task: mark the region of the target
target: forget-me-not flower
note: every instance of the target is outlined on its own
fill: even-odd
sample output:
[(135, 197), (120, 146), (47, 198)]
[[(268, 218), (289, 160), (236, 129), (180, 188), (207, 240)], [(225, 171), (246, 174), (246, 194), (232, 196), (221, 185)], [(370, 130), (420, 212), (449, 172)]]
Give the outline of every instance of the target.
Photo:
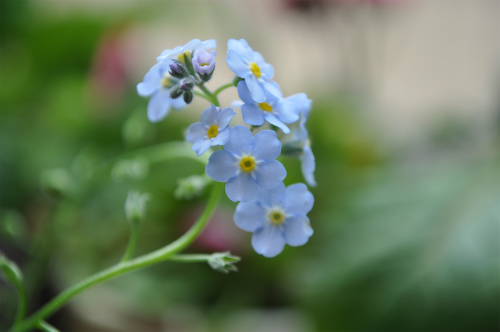
[(314, 202), (314, 197), (308, 190), (306, 185), (301, 183), (291, 185), (286, 188), (282, 182), (276, 189), (259, 191), (256, 200), (239, 203), (236, 209), (234, 217), (235, 222), (238, 227), (246, 231), (253, 232), (252, 241), (252, 246), (256, 252), (266, 257), (273, 257), (281, 253), (284, 248), (285, 243), (292, 246), (300, 246), (305, 244), (313, 233), (307, 214), (312, 209)]
[(215, 68), (216, 60), (215, 62), (216, 51), (212, 49), (209, 53), (203, 50), (195, 50), (192, 61), (195, 72), (202, 78), (202, 80), (206, 82), (210, 79), (213, 72)]
[(275, 94), (275, 86), (270, 84), (269, 80), (273, 78), (274, 72), (273, 66), (265, 62), (261, 54), (253, 50), (244, 39), (236, 40), (231, 38), (228, 42), (228, 49), (226, 61), (229, 67), (238, 77), (243, 78), (250, 92), (252, 99), (259, 103), (263, 103), (266, 99), (266, 95), (265, 91), (268, 90)]
[(269, 130), (264, 130), (253, 136), (249, 129), (242, 125), (238, 125), (233, 128), (229, 128), (229, 141), (224, 147), (225, 150), (215, 152), (210, 157), (206, 169), (207, 175), (216, 181), (223, 182), (227, 182), (225, 189), (229, 199), (233, 201), (248, 201), (254, 199), (259, 189), (271, 189), (277, 187), (286, 176), (286, 171), (282, 164), (276, 160), (281, 151), (281, 143), (277, 138), (276, 132)]
[(286, 134), (287, 134), (291, 131), (285, 123), (292, 123), (298, 120), (300, 111), (296, 103), (285, 98), (282, 95), (278, 85), (274, 82), (270, 82), (279, 93), (275, 95), (265, 90), (266, 98), (262, 103), (255, 102), (252, 98), (247, 86), (244, 81), (240, 81), (237, 86), (239, 96), (244, 103), (241, 107), (242, 114), (244, 122), (251, 125), (260, 126), (266, 121), (278, 127)]
[(166, 49), (157, 57), (157, 61), (161, 62), (168, 59), (175, 60), (182, 62), (184, 62), (184, 53), (190, 59), (192, 58), (193, 54), (196, 50), (203, 50), (205, 51), (216, 48), (216, 40), (214, 39), (207, 40), (202, 42), (198, 39), (194, 39), (182, 46), (178, 46), (173, 49)]
[(312, 102), (305, 93), (299, 93), (286, 98), (290, 101), (294, 102), (300, 110), (300, 118), (296, 125), (292, 127), (290, 135), (284, 137), (285, 143), (284, 141), (285, 147), (292, 146), (298, 146), (298, 156), (301, 162), (301, 171), (307, 183), (311, 186), (317, 186), (314, 175), (315, 169), (315, 158), (311, 148), (308, 132), (306, 128), (306, 123), (310, 113)]
[(183, 109), (186, 105), (185, 101), (181, 98), (173, 99), (170, 96), (170, 89), (175, 83), (176, 79), (169, 74), (170, 69), (169, 64), (172, 62), (164, 61), (154, 65), (145, 76), (143, 81), (137, 85), (137, 91), (140, 96), (147, 97), (151, 97), (147, 107), (147, 111), (148, 119), (152, 122), (158, 122), (167, 116), (171, 107), (175, 109)]
[(201, 122), (194, 123), (189, 127), (186, 139), (193, 144), (193, 150), (199, 156), (212, 146), (217, 145), (224, 145), (228, 143), (229, 137), (228, 125), (235, 113), (231, 108), (226, 108), (222, 110), (214, 105), (210, 105), (201, 115)]

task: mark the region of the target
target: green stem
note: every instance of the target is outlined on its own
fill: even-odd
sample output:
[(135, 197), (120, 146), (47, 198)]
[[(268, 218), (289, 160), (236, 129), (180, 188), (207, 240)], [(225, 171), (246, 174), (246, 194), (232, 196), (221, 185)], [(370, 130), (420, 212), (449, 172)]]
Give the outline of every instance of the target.
[(228, 83), (224, 85), (223, 85), (214, 91), (213, 96), (216, 97), (217, 97), (217, 95), (221, 92), (226, 89), (234, 86), (233, 82), (230, 82)]
[(121, 261), (123, 262), (128, 260), (132, 257), (135, 250), (138, 238), (139, 222), (135, 221), (132, 221), (131, 223), (130, 236), (126, 251)]
[(197, 87), (204, 92), (206, 96), (210, 98), (211, 99), (205, 98), (208, 100), (216, 106), (220, 106), (216, 95), (214, 94), (209, 90), (202, 84), (198, 84)]
[(212, 255), (210, 254), (176, 254), (178, 255), (174, 255), (169, 258), (169, 261), (180, 262), (194, 263), (199, 262), (206, 262), (210, 259)]
[(182, 236), (173, 242), (155, 251), (125, 262), (121, 262), (109, 268), (99, 272), (93, 275), (62, 292), (38, 311), (26, 320), (14, 326), (10, 331), (22, 332), (34, 327), (41, 321), (56, 311), (74, 296), (86, 289), (94, 285), (105, 281), (126, 273), (137, 270), (168, 259), (191, 244), (201, 232), (212, 214), (223, 191), (224, 183), (216, 182), (213, 187), (209, 201), (205, 209), (194, 225)]
[(193, 90), (193, 93), (196, 95), (205, 99), (211, 103), (212, 103), (212, 98), (209, 96), (208, 96), (204, 93), (197, 91)]
[(58, 332), (60, 331), (53, 326), (42, 320), (36, 325), (44, 332)]
[(25, 317), (26, 313), (26, 293), (23, 285), (21, 281), (19, 279), (15, 284), (16, 289), (17, 287), (18, 295), (18, 305), (17, 312), (15, 317), (14, 324), (15, 325), (18, 323)]

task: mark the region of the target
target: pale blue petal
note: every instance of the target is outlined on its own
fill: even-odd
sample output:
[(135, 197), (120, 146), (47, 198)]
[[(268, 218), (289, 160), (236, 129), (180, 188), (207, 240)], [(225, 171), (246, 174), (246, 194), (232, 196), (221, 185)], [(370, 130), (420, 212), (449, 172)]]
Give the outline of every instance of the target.
[(285, 241), (283, 236), (281, 232), (278, 227), (269, 225), (263, 227), (258, 229), (253, 233), (252, 240), (252, 246), (256, 252), (264, 256), (269, 258), (274, 257), (283, 251), (285, 245)]
[(265, 121), (264, 115), (264, 111), (258, 107), (253, 104), (245, 104), (241, 106), (241, 110), (243, 119), (244, 122), (251, 125), (255, 125), (259, 126), (263, 124)]
[(283, 182), (281, 182), (276, 188), (268, 190), (265, 190), (261, 189), (258, 193), (256, 199), (262, 206), (269, 208), (271, 208), (279, 205), (282, 200), (284, 199), (285, 193), (285, 186)]
[(220, 111), (218, 118), (218, 124), (219, 130), (222, 130), (226, 128), (229, 124), (231, 120), (236, 114), (233, 110), (233, 109), (228, 107)]
[(306, 146), (304, 149), (302, 156), (300, 157), (301, 163), (301, 167), (302, 173), (306, 181), (310, 186), (315, 187), (317, 184), (315, 180), (314, 174), (315, 170), (315, 158), (313, 153), (310, 147)]
[(304, 216), (312, 209), (314, 202), (314, 197), (309, 191), (306, 185), (302, 183), (299, 183), (288, 186), (285, 191), (285, 197), (283, 201), (283, 208), (287, 214), (298, 215)]
[(217, 106), (212, 105), (211, 106), (204, 110), (201, 116), (201, 122), (210, 127), (212, 125), (213, 125), (217, 123), (218, 111), (216, 107)]
[(205, 50), (213, 49), (217, 47), (217, 43), (215, 39), (210, 39), (202, 42), (200, 47), (198, 48)]
[(247, 104), (252, 105), (256, 104), (252, 97), (245, 81), (240, 81), (237, 86), (238, 95), (243, 102)]
[(217, 136), (212, 139), (211, 142), (211, 146), (218, 145), (226, 145), (229, 139), (229, 131), (227, 128), (223, 130), (218, 132)]
[(178, 46), (173, 49), (165, 49), (165, 50), (161, 52), (160, 56), (159, 56), (156, 58), (158, 62), (159, 63), (165, 60), (174, 58), (182, 52), (182, 47), (180, 46)]
[(283, 233), (286, 243), (292, 246), (301, 246), (305, 244), (313, 233), (313, 231), (310, 225), (309, 220), (306, 216), (295, 216), (286, 219), (286, 221), (283, 225)]
[(276, 109), (276, 113), (278, 114), (278, 118), (285, 123), (292, 123), (296, 122), (299, 118), (300, 113), (300, 109), (297, 104), (294, 103), (286, 99), (283, 99), (277, 104)]
[(150, 99), (147, 107), (147, 111), (148, 119), (152, 122), (157, 122), (161, 120), (167, 116), (170, 109), (170, 104), (171, 100), (169, 96), (168, 91), (161, 89), (154, 94)]
[(244, 78), (251, 95), (252, 98), (255, 102), (260, 103), (265, 102), (266, 98), (265, 92), (261, 84), (258, 80), (252, 73), (248, 73)]
[(206, 167), (206, 171), (207, 175), (216, 181), (223, 182), (227, 182), (231, 177), (235, 176), (239, 168), (238, 161), (230, 152), (224, 151), (217, 151), (210, 156), (209, 161)]
[(201, 40), (197, 39), (194, 39), (190, 41), (183, 46), (182, 49), (183, 52), (188, 51), (190, 51), (200, 47), (202, 44)]
[(208, 137), (206, 138), (201, 138), (199, 139), (195, 142), (194, 143), (192, 148), (195, 153), (199, 156), (209, 149), (211, 145), (211, 141)]
[(160, 87), (161, 83), (161, 79), (162, 79), (160, 71), (160, 65), (156, 64), (148, 71), (144, 77), (143, 81), (137, 85), (137, 91), (140, 96), (146, 97), (152, 95)]
[(274, 75), (274, 69), (272, 65), (267, 63), (262, 63), (264, 64), (259, 64), (260, 70), (263, 78), (267, 79), (268, 80), (272, 79), (272, 78)]
[(229, 39), (228, 42), (228, 49), (230, 49), (236, 51), (237, 53), (241, 53), (252, 52), (252, 50), (251, 48), (245, 39), (235, 40), (237, 39)]
[(278, 127), (286, 134), (290, 133), (290, 129), (272, 113), (266, 113), (265, 116), (266, 121), (273, 125)]
[(227, 53), (227, 55), (226, 62), (229, 68), (238, 76), (244, 78), (249, 72), (250, 74), (250, 70), (248, 66), (245, 61), (241, 58), (239, 54), (234, 51), (230, 49), (229, 49)]
[(207, 130), (206, 126), (202, 123), (200, 122), (196, 122), (198, 123), (191, 124), (188, 129), (188, 133), (186, 136), (186, 140), (189, 142), (193, 143), (199, 139), (201, 138), (208, 137), (207, 134)]
[(257, 229), (265, 224), (267, 220), (266, 210), (262, 207), (255, 201), (251, 201), (247, 202), (244, 202), (237, 205), (234, 217), (235, 224), (241, 229), (246, 231), (253, 232)]
[(259, 185), (262, 189), (272, 189), (278, 187), (285, 178), (287, 173), (283, 165), (279, 162), (275, 160), (268, 161), (262, 162), (255, 168), (254, 173), (257, 181)]
[(252, 151), (252, 155), (258, 160), (269, 160), (276, 159), (280, 155), (282, 146), (280, 141), (277, 139), (277, 135), (275, 131), (269, 130), (264, 130), (257, 133), (254, 137), (254, 141)]
[(249, 201), (254, 199), (257, 193), (259, 188), (254, 178), (248, 173), (241, 172), (236, 176), (229, 179), (227, 183), (225, 188), (228, 198), (234, 202), (240, 201), (243, 202)]
[(253, 142), (253, 136), (249, 129), (241, 125), (236, 125), (238, 126), (228, 128), (229, 130), (229, 139), (228, 143), (224, 146), (225, 150), (233, 153), (238, 156), (247, 155), (251, 150), (251, 145)]
[(276, 82), (272, 82), (264, 81), (263, 84), (264, 89), (273, 95), (277, 97), (282, 98), (283, 96), (279, 86)]

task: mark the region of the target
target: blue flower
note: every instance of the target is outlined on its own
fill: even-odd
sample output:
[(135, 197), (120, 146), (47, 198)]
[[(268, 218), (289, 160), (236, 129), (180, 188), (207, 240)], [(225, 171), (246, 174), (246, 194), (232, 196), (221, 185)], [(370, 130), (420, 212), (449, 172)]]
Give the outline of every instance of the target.
[(229, 137), (228, 125), (235, 113), (230, 107), (223, 110), (211, 104), (201, 115), (201, 122), (194, 123), (189, 127), (186, 139), (193, 144), (193, 150), (199, 156), (207, 150), (210, 146), (227, 144)]
[(195, 72), (202, 76), (210, 75), (213, 73), (215, 66), (216, 62), (215, 60), (216, 52), (217, 51), (213, 50), (208, 53), (203, 50), (195, 50), (193, 57), (193, 65)]
[(216, 40), (214, 39), (207, 40), (202, 42), (198, 39), (194, 39), (189, 42), (183, 46), (178, 46), (171, 50), (166, 48), (157, 58), (157, 62), (161, 62), (168, 59), (177, 60), (181, 62), (184, 62), (183, 56), (185, 52), (189, 59), (191, 58), (195, 50), (208, 50), (216, 48)]
[(248, 124), (253, 125), (260, 126), (266, 121), (278, 127), (286, 134), (290, 133), (290, 129), (284, 123), (293, 123), (299, 119), (299, 109), (296, 103), (285, 98), (282, 95), (278, 85), (274, 82), (270, 82), (279, 93), (275, 95), (265, 90), (266, 97), (265, 101), (260, 103), (254, 101), (252, 98), (247, 86), (244, 81), (240, 81), (237, 87), (239, 96), (244, 103), (241, 107), (243, 121)]
[(257, 193), (259, 189), (272, 189), (278, 186), (286, 176), (286, 171), (282, 164), (276, 160), (281, 151), (281, 144), (277, 137), (276, 132), (269, 130), (264, 130), (253, 136), (249, 129), (241, 125), (229, 129), (229, 141), (224, 147), (225, 150), (216, 152), (212, 154), (206, 167), (206, 171), (207, 175), (216, 181), (223, 182), (227, 182), (226, 187), (226, 193), (230, 200), (235, 201), (248, 201), (253, 199)]
[(226, 61), (230, 69), (238, 76), (244, 79), (252, 97), (252, 99), (259, 103), (265, 102), (266, 98), (266, 90), (276, 94), (275, 86), (271, 85), (269, 81), (274, 76), (274, 70), (273, 66), (265, 62), (261, 54), (253, 50), (244, 39), (236, 40), (231, 38), (228, 42), (228, 49)]
[(284, 137), (285, 143), (284, 141), (285, 150), (289, 151), (289, 147), (295, 148), (298, 147), (298, 156), (301, 162), (301, 171), (307, 183), (311, 186), (316, 186), (317, 184), (314, 177), (315, 167), (315, 158), (311, 148), (308, 132), (306, 128), (306, 123), (310, 113), (312, 101), (308, 99), (306, 94), (302, 93), (299, 93), (286, 98), (290, 101), (294, 102), (300, 110), (300, 118), (298, 122), (291, 130), (291, 134)]
[(151, 97), (148, 104), (147, 111), (148, 117), (151, 122), (158, 122), (167, 116), (171, 107), (175, 109), (182, 109), (187, 105), (182, 98), (174, 99), (170, 98), (170, 87), (174, 84), (176, 79), (169, 74), (169, 67), (170, 61), (165, 61), (156, 64), (151, 68), (145, 76), (143, 81), (137, 85), (137, 91), (140, 96), (147, 97)]
[(286, 188), (282, 182), (276, 189), (259, 191), (256, 200), (252, 201), (239, 203), (236, 209), (234, 217), (235, 222), (238, 227), (246, 231), (253, 232), (252, 241), (252, 246), (256, 252), (266, 257), (273, 257), (281, 253), (284, 248), (285, 243), (292, 246), (300, 246), (305, 244), (313, 233), (307, 214), (312, 209), (314, 202), (314, 197), (308, 190), (306, 185), (301, 183), (291, 185)]

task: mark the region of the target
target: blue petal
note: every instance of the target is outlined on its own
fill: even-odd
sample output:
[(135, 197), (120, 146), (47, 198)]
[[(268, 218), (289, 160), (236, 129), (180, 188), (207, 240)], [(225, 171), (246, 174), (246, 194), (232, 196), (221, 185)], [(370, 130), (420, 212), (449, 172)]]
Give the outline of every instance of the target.
[(285, 196), (285, 186), (283, 182), (274, 189), (266, 190), (261, 189), (258, 193), (256, 199), (262, 206), (269, 208), (271, 208), (279, 205), (284, 198)]
[(212, 105), (211, 106), (204, 110), (201, 116), (201, 120), (205, 125), (209, 126), (213, 125), (217, 123), (218, 111), (216, 107), (217, 106)]
[(277, 138), (277, 133), (271, 130), (264, 130), (257, 133), (254, 137), (254, 141), (252, 151), (252, 155), (256, 157), (257, 160), (269, 160), (276, 159), (280, 155), (282, 146), (280, 141)]
[(216, 181), (223, 182), (227, 182), (231, 177), (235, 176), (239, 168), (238, 164), (238, 160), (229, 152), (225, 151), (217, 151), (210, 156), (208, 164), (206, 166), (206, 171), (207, 175)]
[(245, 104), (241, 106), (241, 110), (243, 119), (244, 122), (251, 125), (255, 125), (259, 126), (263, 124), (265, 121), (264, 115), (264, 111), (262, 110), (258, 107), (253, 104)]
[(243, 202), (249, 201), (254, 199), (257, 193), (259, 188), (254, 178), (248, 173), (241, 172), (236, 176), (231, 178), (227, 183), (225, 188), (228, 198), (234, 202), (240, 201)]
[(248, 73), (244, 78), (245, 78), (245, 82), (250, 92), (252, 98), (255, 102), (260, 103), (265, 102), (266, 98), (265, 92), (262, 86), (258, 80), (252, 73)]
[(205, 50), (212, 49), (213, 49), (217, 47), (217, 43), (215, 39), (208, 39), (210, 40), (203, 41), (201, 47), (198, 48)]
[(219, 131), (216, 137), (214, 137), (211, 141), (211, 146), (218, 145), (226, 145), (229, 139), (229, 131), (226, 127), (226, 129)]
[(260, 228), (253, 233), (252, 240), (252, 245), (255, 251), (263, 256), (271, 258), (281, 253), (285, 245), (285, 241), (281, 232), (278, 227), (267, 225), (261, 228)]
[(199, 156), (209, 149), (211, 145), (211, 140), (208, 138), (201, 138), (194, 142), (194, 143), (192, 148), (195, 153)]
[(283, 181), (286, 176), (286, 171), (283, 165), (279, 162), (275, 160), (267, 161), (261, 163), (255, 168), (254, 173), (257, 181), (259, 185), (262, 189), (272, 189), (277, 187)]
[(301, 163), (301, 167), (302, 173), (306, 181), (310, 186), (315, 187), (317, 184), (315, 180), (314, 174), (315, 170), (315, 158), (311, 149), (308, 145), (304, 149), (302, 156), (300, 157)]
[(227, 55), (226, 62), (229, 68), (238, 76), (244, 78), (249, 72), (250, 74), (250, 70), (248, 66), (245, 61), (241, 58), (239, 54), (234, 51), (230, 49), (229, 49), (227, 53)]
[(175, 57), (182, 52), (182, 47), (180, 46), (178, 46), (171, 50), (169, 49), (165, 49), (165, 50), (161, 52), (160, 56), (159, 56), (156, 58), (158, 62), (159, 63), (165, 60), (174, 58)]
[(231, 120), (235, 115), (236, 114), (233, 110), (233, 109), (228, 107), (220, 111), (218, 118), (218, 124), (219, 130), (225, 129), (229, 124)]
[(171, 100), (168, 91), (161, 89), (155, 93), (150, 99), (147, 108), (148, 119), (152, 122), (157, 122), (161, 120), (167, 116), (170, 108), (170, 104)]
[(272, 113), (267, 113), (265, 116), (266, 121), (273, 125), (278, 127), (286, 134), (290, 133), (290, 129)]
[(300, 246), (305, 244), (313, 233), (313, 231), (309, 223), (309, 219), (305, 216), (294, 216), (296, 217), (287, 218), (285, 223), (283, 225), (283, 233), (286, 243), (292, 246)]
[(269, 93), (279, 98), (282, 98), (283, 96), (281, 90), (279, 86), (276, 82), (272, 82), (264, 81), (263, 84), (264, 89)]
[(228, 42), (228, 49), (233, 50), (238, 53), (245, 53), (252, 52), (252, 50), (251, 48), (245, 39), (235, 40), (237, 39), (229, 39)]
[(239, 228), (249, 232), (253, 232), (260, 227), (262, 227), (267, 222), (266, 210), (259, 205), (256, 201), (248, 201), (250, 202), (239, 203), (237, 207), (234, 215), (234, 219), (235, 223)]
[(263, 77), (268, 80), (272, 79), (272, 78), (274, 75), (274, 69), (272, 65), (267, 63), (262, 63), (264, 64), (259, 64), (260, 70)]
[(191, 124), (189, 128), (188, 129), (188, 133), (186, 136), (186, 140), (189, 142), (193, 143), (199, 139), (207, 136), (207, 130), (206, 126), (202, 123), (200, 122), (196, 122), (198, 123)]
[(252, 97), (245, 81), (240, 81), (237, 86), (238, 95), (243, 102), (250, 105), (254, 105), (256, 104)]
[(253, 136), (249, 129), (241, 125), (237, 125), (237, 126), (229, 128), (229, 139), (228, 143), (224, 146), (225, 150), (233, 153), (238, 156), (247, 155), (251, 150), (251, 145), (253, 142)]
[(156, 64), (148, 71), (144, 77), (143, 81), (137, 85), (137, 91), (140, 96), (146, 97), (152, 95), (160, 86), (162, 78), (160, 72), (160, 65)]
[(307, 186), (302, 183), (297, 183), (290, 186), (286, 188), (285, 193), (285, 197), (283, 201), (283, 208), (287, 214), (298, 215), (305, 216), (312, 208), (314, 203), (314, 199), (313, 195), (309, 192)]
[(291, 123), (296, 122), (299, 118), (300, 113), (300, 109), (297, 104), (294, 103), (286, 99), (283, 99), (277, 104), (276, 109), (276, 113), (278, 114), (278, 118), (285, 123)]

